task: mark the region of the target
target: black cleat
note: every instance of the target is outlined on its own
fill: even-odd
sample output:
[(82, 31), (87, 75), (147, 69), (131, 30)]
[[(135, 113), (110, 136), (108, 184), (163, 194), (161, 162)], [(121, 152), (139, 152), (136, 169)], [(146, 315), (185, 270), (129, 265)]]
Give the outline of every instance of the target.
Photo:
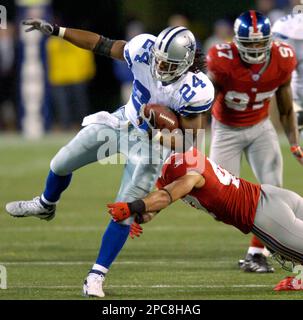
[(265, 255), (258, 253), (260, 254), (247, 254), (245, 260), (239, 260), (239, 267), (245, 272), (266, 273), (272, 273), (274, 272), (274, 268), (268, 263), (267, 259)]

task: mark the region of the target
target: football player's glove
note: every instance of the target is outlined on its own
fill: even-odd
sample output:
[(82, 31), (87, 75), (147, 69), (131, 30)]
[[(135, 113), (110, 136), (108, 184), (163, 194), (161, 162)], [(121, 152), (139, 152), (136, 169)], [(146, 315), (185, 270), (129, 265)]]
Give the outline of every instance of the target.
[(26, 32), (30, 32), (34, 30), (37, 30), (41, 32), (46, 35), (58, 35), (59, 33), (59, 26), (55, 25), (52, 24), (44, 20), (40, 19), (27, 19), (22, 22), (23, 25), (29, 26), (31, 26), (24, 31)]
[(121, 221), (126, 219), (131, 216), (131, 211), (129, 207), (128, 203), (124, 202), (119, 202), (115, 203), (109, 204), (107, 206), (109, 209), (109, 214), (113, 217), (114, 221)]
[[(109, 209), (109, 214), (113, 217), (114, 221), (121, 221), (126, 219), (132, 215), (134, 214), (141, 215), (145, 212), (145, 204), (143, 200), (139, 199), (129, 203), (123, 202), (119, 202), (106, 205)], [(138, 222), (141, 220), (135, 220)]]
[(129, 237), (130, 236), (133, 240), (136, 237), (140, 237), (140, 236), (143, 232), (143, 228), (137, 223), (135, 222), (134, 221), (130, 227)]
[(292, 154), (293, 154), (300, 163), (301, 164), (303, 165), (303, 151), (301, 147), (299, 146), (292, 146), (291, 149)]

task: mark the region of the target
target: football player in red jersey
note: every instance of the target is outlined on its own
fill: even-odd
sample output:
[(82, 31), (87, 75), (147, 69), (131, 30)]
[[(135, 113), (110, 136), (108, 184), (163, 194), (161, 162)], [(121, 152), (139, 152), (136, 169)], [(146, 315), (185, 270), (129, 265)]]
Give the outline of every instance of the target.
[[(128, 203), (120, 202), (108, 205), (109, 212), (116, 222), (126, 219), (135, 214), (135, 221), (142, 223), (150, 221), (158, 212), (179, 199), (196, 208), (206, 211), (212, 215), (215, 219), (234, 226), (245, 234), (252, 232), (272, 251), (274, 256), (279, 257), (280, 262), (291, 261), (295, 263), (303, 263), (303, 198), (294, 192), (266, 184), (254, 184), (233, 175), (202, 154), (196, 149), (192, 149), (184, 153), (175, 153), (167, 160), (162, 169), (162, 175), (157, 182), (158, 191), (152, 192), (143, 199)], [(303, 290), (301, 283), (297, 283), (295, 277), (288, 277), (277, 285), (275, 290)], [(133, 228), (133, 235), (139, 235), (143, 230), (136, 224)]]
[[(212, 140), (210, 150), (210, 158), (237, 176), (240, 175), (241, 158), (244, 153), (258, 181), (263, 184), (270, 184), (276, 186), (282, 186), (282, 158), (277, 134), (269, 118), (269, 107), (271, 99), (275, 95), (282, 125), (284, 129), (290, 145), (290, 149), (299, 162), (303, 165), (303, 153), (299, 143), (299, 137), (290, 85), (292, 72), (296, 66), (296, 57), (292, 48), (287, 44), (280, 42), (273, 42), (270, 22), (268, 18), (255, 11), (251, 10), (240, 15), (236, 20), (234, 25), (235, 37), (232, 43), (218, 44), (210, 49), (207, 56), (207, 63), (209, 75), (217, 90), (217, 95), (212, 110)], [(264, 246), (254, 235), (245, 259), (239, 262), (242, 269), (249, 272), (273, 272), (274, 270), (267, 262), (266, 258), (263, 254)]]

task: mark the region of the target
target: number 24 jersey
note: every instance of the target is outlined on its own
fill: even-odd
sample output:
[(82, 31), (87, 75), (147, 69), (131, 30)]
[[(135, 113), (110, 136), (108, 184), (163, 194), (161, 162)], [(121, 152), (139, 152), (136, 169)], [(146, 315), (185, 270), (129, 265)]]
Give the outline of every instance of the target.
[[(159, 81), (155, 80), (152, 76), (150, 66), (150, 59), (151, 51), (156, 39), (155, 36), (148, 34), (142, 34), (133, 38), (125, 45), (124, 52), (124, 56), (127, 63), (132, 72), (134, 77), (132, 94), (128, 102), (125, 107), (126, 116), (131, 121), (133, 125), (137, 127), (137, 120), (139, 116), (142, 105), (149, 103), (155, 103), (164, 105), (172, 109), (184, 117), (204, 112), (211, 108), (214, 98), (214, 88), (212, 83), (203, 72), (193, 73), (189, 71), (184, 74), (177, 80), (170, 84), (166, 85)], [(147, 130), (144, 124), (139, 129)]]

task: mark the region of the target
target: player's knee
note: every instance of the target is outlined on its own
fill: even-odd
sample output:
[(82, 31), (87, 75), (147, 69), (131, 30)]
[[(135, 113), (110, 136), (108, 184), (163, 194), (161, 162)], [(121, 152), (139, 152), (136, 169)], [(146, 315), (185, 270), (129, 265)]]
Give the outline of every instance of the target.
[(67, 175), (71, 173), (71, 171), (68, 167), (67, 161), (65, 155), (64, 157), (65, 151), (65, 147), (63, 147), (55, 156), (51, 161), (50, 164), (50, 168), (56, 175), (63, 176)]

